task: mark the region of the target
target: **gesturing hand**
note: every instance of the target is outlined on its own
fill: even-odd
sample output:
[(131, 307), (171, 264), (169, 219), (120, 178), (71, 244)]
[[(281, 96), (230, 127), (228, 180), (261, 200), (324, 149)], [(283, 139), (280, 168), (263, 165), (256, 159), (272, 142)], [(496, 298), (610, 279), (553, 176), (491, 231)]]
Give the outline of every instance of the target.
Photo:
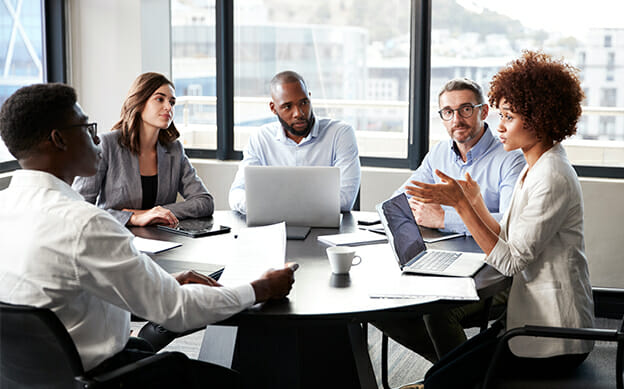
[(417, 201), (427, 204), (431, 203), (451, 206), (455, 207), (462, 201), (467, 201), (461, 185), (458, 181), (450, 177), (436, 169), (436, 173), (441, 179), (443, 183), (437, 184), (429, 184), (416, 181), (410, 181), (414, 186), (406, 186), (406, 193), (412, 196)]

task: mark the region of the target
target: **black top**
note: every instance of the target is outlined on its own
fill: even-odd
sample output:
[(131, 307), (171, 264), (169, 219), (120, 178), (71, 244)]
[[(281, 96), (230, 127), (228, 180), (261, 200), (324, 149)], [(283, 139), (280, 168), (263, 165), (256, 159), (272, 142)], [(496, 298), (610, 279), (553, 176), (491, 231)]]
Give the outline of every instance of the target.
[(143, 197), (142, 198), (142, 204), (141, 209), (145, 210), (150, 209), (154, 207), (157, 193), (158, 183), (158, 174), (151, 176), (145, 176), (141, 175), (141, 181)]

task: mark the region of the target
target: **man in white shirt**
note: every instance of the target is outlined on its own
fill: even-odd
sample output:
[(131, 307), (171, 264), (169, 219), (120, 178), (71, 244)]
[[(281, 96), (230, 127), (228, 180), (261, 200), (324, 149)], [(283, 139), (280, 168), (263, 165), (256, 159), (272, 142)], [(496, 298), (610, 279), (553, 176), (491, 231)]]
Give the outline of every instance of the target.
[[(287, 296), (295, 279), (291, 267), (265, 273), (263, 277), (249, 284), (232, 287), (222, 287), (212, 279), (193, 272), (186, 272), (173, 277), (134, 247), (132, 234), (106, 212), (88, 203), (70, 186), (76, 176), (94, 175), (100, 159), (96, 123), (87, 123), (88, 118), (77, 103), (74, 88), (60, 84), (39, 84), (19, 89), (4, 103), (0, 112), (0, 135), (23, 169), (15, 172), (9, 187), (0, 193), (0, 302), (50, 308), (59, 318), (73, 339), (86, 371), (103, 366), (117, 368), (111, 361), (130, 361), (146, 356), (128, 349), (130, 330), (130, 313), (159, 324), (172, 331), (181, 332), (222, 320), (259, 302)], [(189, 360), (189, 370), (197, 372), (209, 364)], [(203, 376), (204, 382), (219, 378)], [(186, 385), (199, 384), (192, 379)]]
[(360, 167), (359, 156), (355, 134), (351, 126), (343, 122), (325, 118), (318, 119), (314, 115), (310, 99), (311, 95), (303, 78), (294, 71), (283, 71), (274, 76), (271, 82), (271, 101), (268, 105), (278, 121), (263, 126), (249, 138), (249, 142), (244, 151), (244, 156), (230, 190), (229, 201), (231, 209), (246, 215), (245, 184), (244, 167), (249, 165), (270, 166), (336, 166), (340, 168), (340, 181), (341, 185), (340, 200), (341, 211), (346, 212), (352, 210), (360, 185)]

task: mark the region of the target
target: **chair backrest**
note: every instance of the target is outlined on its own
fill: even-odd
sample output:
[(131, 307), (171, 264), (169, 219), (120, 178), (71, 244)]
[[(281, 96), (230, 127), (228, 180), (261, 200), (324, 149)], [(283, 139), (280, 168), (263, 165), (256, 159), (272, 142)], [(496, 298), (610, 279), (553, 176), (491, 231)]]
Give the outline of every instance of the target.
[(41, 387), (50, 388), (75, 388), (74, 377), (82, 375), (83, 368), (79, 355), (69, 334), (57, 316), (50, 309), (0, 303), (0, 388), (37, 388)]

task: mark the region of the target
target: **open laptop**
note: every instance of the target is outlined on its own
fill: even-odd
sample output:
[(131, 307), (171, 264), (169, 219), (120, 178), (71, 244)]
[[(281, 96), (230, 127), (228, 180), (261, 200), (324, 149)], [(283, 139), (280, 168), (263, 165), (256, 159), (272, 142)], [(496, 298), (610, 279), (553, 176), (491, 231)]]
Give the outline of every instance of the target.
[(454, 251), (432, 250), (427, 250), (418, 225), (415, 221), (405, 194), (400, 194), (377, 205), (376, 207), (388, 238), (400, 267), (403, 272), (436, 275), (468, 277), (473, 275), (484, 265), (485, 253), (471, 253)]
[(339, 227), (341, 218), (340, 209), (340, 171), (338, 167), (322, 167), (246, 166), (244, 171), (247, 212), (246, 218), (248, 226), (254, 226), (265, 225), (285, 221), (287, 226), (320, 227)]

